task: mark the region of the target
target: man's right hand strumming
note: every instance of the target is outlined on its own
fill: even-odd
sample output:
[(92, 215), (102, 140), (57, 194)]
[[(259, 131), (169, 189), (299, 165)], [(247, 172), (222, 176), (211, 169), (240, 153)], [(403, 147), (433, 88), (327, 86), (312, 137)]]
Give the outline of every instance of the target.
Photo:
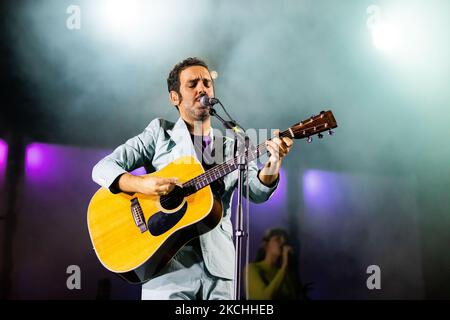
[(151, 196), (159, 196), (166, 195), (172, 191), (179, 182), (178, 178), (165, 178), (153, 176), (146, 175), (140, 176), (136, 176), (128, 173), (124, 173), (118, 180), (117, 185), (120, 190), (124, 192), (133, 193), (139, 193)]

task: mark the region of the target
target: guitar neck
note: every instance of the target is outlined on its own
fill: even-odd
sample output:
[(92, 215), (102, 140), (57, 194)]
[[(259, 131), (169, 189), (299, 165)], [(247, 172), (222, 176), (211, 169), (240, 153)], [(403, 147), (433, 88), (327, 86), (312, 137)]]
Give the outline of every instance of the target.
[[(183, 189), (187, 190), (187, 195), (192, 194), (201, 189), (209, 185), (215, 181), (234, 171), (238, 169), (239, 165), (239, 159), (242, 155), (239, 155), (234, 158), (229, 160), (206, 171), (202, 174), (188, 181), (183, 184)], [(249, 163), (267, 152), (265, 142), (256, 146), (256, 148), (249, 148), (245, 153), (245, 157)], [(284, 130), (286, 131), (281, 132), (279, 136), (282, 137), (290, 137), (292, 136), (289, 130)]]

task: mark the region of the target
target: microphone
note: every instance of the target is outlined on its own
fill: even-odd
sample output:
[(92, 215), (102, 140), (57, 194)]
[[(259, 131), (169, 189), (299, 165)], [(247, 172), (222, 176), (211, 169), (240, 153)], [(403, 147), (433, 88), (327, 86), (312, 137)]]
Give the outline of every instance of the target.
[(206, 107), (211, 107), (219, 102), (219, 100), (215, 98), (211, 98), (206, 95), (204, 95), (200, 98), (200, 102), (201, 106)]

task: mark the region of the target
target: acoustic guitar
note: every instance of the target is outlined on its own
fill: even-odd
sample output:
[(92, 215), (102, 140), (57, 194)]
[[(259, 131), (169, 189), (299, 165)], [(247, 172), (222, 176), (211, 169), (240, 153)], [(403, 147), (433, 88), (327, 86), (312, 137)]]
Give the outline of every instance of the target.
[[(96, 255), (105, 268), (119, 275), (131, 283), (143, 283), (153, 278), (187, 242), (215, 228), (221, 220), (223, 212), (221, 200), (213, 196), (210, 184), (224, 176), (238, 169), (238, 157), (229, 160), (206, 171), (195, 157), (186, 156), (173, 161), (160, 170), (149, 174), (150, 176), (167, 177), (177, 177), (180, 183), (173, 191), (164, 196), (149, 196), (137, 193), (133, 194), (122, 193), (114, 194), (105, 188), (100, 188), (94, 195), (89, 203), (87, 218), (89, 233)], [(280, 137), (289, 137), (295, 139), (307, 138), (309, 143), (312, 136), (317, 135), (322, 138), (322, 133), (338, 127), (331, 111), (322, 111), (320, 114), (298, 123), (280, 133)], [(264, 143), (247, 150), (245, 156), (251, 161), (268, 152)]]

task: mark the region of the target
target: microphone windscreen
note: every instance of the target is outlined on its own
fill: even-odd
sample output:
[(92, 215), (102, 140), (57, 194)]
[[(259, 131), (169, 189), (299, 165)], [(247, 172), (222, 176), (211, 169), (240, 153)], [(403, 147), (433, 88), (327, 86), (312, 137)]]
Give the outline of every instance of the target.
[(210, 99), (207, 95), (203, 95), (200, 99), (200, 102), (201, 106), (206, 107), (211, 106)]

